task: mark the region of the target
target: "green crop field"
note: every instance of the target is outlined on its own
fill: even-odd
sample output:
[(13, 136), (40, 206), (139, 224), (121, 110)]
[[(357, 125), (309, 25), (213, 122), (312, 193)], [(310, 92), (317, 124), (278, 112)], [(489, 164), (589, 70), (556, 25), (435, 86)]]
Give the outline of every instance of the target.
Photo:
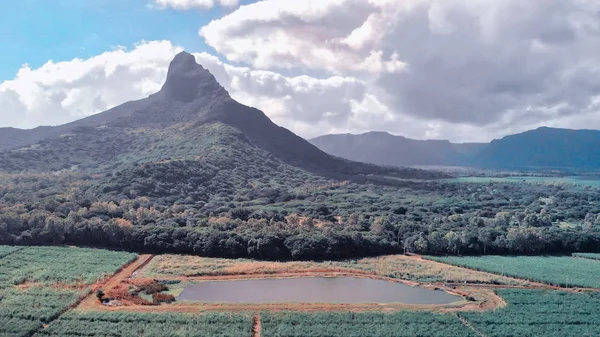
[(25, 248), (21, 247), (9, 246), (0, 246), (0, 258), (2, 258), (9, 255), (14, 253)]
[(429, 259), (458, 266), (514, 277), (561, 286), (569, 286), (600, 288), (600, 261), (569, 257), (522, 256), (513, 257), (509, 256), (493, 256), (459, 257), (447, 256), (449, 257), (428, 257)]
[(594, 253), (573, 253), (572, 256), (580, 258), (590, 259), (595, 260), (600, 260), (600, 254)]
[(62, 312), (88, 292), (84, 287), (93, 283), (100, 278), (112, 273), (128, 262), (135, 258), (135, 254), (93, 249), (53, 247), (18, 247), (0, 246), (0, 328), (0, 337), (9, 337), (30, 336), (44, 324), (56, 319)]
[(459, 313), (478, 330), (488, 337), (535, 337), (539, 336), (550, 337), (567, 337), (600, 336), (600, 299), (597, 295), (577, 294), (558, 291), (530, 290), (513, 290), (505, 289), (496, 292), (509, 303), (506, 307), (490, 312), (471, 312)]
[(69, 312), (35, 335), (36, 337), (49, 336), (53, 337), (72, 336), (106, 337), (110, 336), (129, 337), (135, 337), (139, 336), (150, 337), (248, 337), (252, 336), (253, 319), (251, 314), (210, 313), (197, 315), (185, 314), (155, 313), (122, 313), (100, 312)]
[(269, 337), (335, 337), (339, 336), (352, 337), (411, 337), (415, 336), (426, 337), (450, 337), (477, 336), (474, 332), (463, 325), (455, 315), (449, 314), (436, 314), (428, 312), (421, 312), (406, 311), (397, 313), (262, 313), (262, 336)]
[(549, 184), (569, 184), (594, 187), (600, 187), (600, 177), (594, 176), (580, 176), (558, 177), (528, 176), (490, 177), (463, 177), (448, 179), (446, 180), (452, 182), (483, 183), (505, 183), (509, 182), (522, 183)]

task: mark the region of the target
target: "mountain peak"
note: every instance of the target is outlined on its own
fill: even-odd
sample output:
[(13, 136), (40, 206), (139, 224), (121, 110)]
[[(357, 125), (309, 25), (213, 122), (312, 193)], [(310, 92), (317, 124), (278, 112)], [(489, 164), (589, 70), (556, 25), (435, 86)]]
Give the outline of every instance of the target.
[(211, 73), (196, 62), (195, 57), (191, 54), (184, 51), (176, 55), (169, 65), (166, 81), (160, 92), (170, 101), (191, 102), (200, 99), (215, 99), (223, 97), (229, 97), (227, 91), (219, 84)]

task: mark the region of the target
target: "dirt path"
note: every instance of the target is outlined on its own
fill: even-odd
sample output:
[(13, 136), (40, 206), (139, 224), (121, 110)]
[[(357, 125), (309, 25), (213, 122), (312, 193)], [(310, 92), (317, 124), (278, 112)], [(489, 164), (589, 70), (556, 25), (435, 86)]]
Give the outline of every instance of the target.
[(477, 336), (482, 337), (488, 337), (488, 336), (476, 328), (467, 320), (459, 314), (457, 314), (457, 318), (461, 321), (464, 326), (472, 330)]
[(102, 305), (95, 301), (98, 304), (94, 307), (82, 308), (81, 306), (77, 309), (88, 310), (119, 312), (136, 312), (153, 313), (158, 312), (167, 313), (185, 313), (228, 312), (251, 313), (266, 311), (278, 312), (283, 311), (310, 312), (336, 311), (345, 312), (371, 312), (375, 311), (386, 312), (394, 312), (406, 310), (418, 311), (441, 312), (448, 311), (453, 307), (457, 311), (464, 307), (470, 310), (479, 310), (477, 304), (473, 305), (469, 302), (458, 302), (442, 307), (439, 305), (417, 305), (397, 303), (383, 304), (371, 303), (359, 304), (317, 303), (276, 303), (254, 304), (224, 303), (201, 303), (183, 302), (171, 304), (155, 305), (106, 306)]
[(77, 307), (77, 309), (88, 309), (101, 308), (103, 307), (99, 302), (95, 295), (95, 291), (101, 289), (105, 292), (118, 286), (124, 281), (130, 277), (133, 273), (147, 265), (155, 255), (147, 254), (139, 256), (136, 260), (125, 266), (106, 281), (95, 284), (90, 293)]
[(253, 337), (260, 337), (262, 328), (261, 327), (261, 320), (260, 313), (256, 313), (253, 319)]
[[(410, 286), (417, 286), (422, 285), (417, 282), (413, 281), (387, 277), (378, 275), (373, 272), (357, 271), (350, 270), (344, 271), (321, 269), (314, 270), (295, 272), (256, 273), (252, 273), (229, 275), (217, 275), (195, 276), (161, 276), (155, 278), (162, 280), (196, 281), (216, 281), (239, 280), (264, 279), (270, 279), (274, 278), (281, 279), (288, 278), (311, 277), (351, 277), (373, 279), (406, 284)], [(443, 286), (442, 284), (438, 284), (439, 286)], [(139, 278), (144, 280), (144, 277)]]

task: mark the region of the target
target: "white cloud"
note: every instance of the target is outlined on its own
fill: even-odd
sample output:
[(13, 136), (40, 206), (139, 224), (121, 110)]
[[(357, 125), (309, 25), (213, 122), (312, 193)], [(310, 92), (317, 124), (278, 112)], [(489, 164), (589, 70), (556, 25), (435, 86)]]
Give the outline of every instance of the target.
[[(236, 100), (261, 109), (276, 122), (305, 137), (334, 132), (359, 132), (381, 130), (416, 138), (446, 138), (458, 141), (482, 141), (544, 125), (575, 128), (600, 128), (600, 4), (590, 0), (315, 0), (264, 0), (238, 9), (200, 29), (201, 34), (224, 61), (207, 53), (196, 54), (197, 60), (210, 70)], [(164, 80), (168, 62), (179, 49), (167, 41), (143, 43), (131, 50), (117, 49), (89, 59), (47, 64), (38, 69), (22, 68), (15, 79), (0, 84), (0, 126), (32, 127), (42, 124), (59, 124), (103, 110), (132, 99), (141, 98), (158, 90)], [(171, 1), (171, 5), (183, 9), (193, 1)], [(213, 0), (212, 5), (227, 5)]]
[[(600, 89), (600, 6), (596, 1), (584, 0), (549, 1), (541, 0), (347, 0), (313, 1), (265, 0), (239, 9), (201, 28), (200, 34), (208, 44), (230, 61), (246, 64), (256, 68), (277, 71), (284, 68), (297, 74), (308, 70), (321, 73), (356, 77), (395, 118), (395, 122), (386, 124), (385, 129), (392, 132), (414, 134), (413, 130), (419, 130), (421, 137), (436, 135), (453, 139), (480, 140), (541, 125), (569, 127), (583, 125), (600, 129), (600, 107), (593, 101)], [(378, 128), (377, 124), (363, 123), (365, 130)], [(403, 121), (409, 119), (416, 125), (414, 129), (407, 127)], [(370, 118), (363, 112), (366, 121)]]
[(127, 101), (143, 98), (159, 90), (166, 76), (167, 66), (175, 54), (182, 49), (166, 41), (156, 41), (152, 42), (142, 42), (129, 51), (121, 48), (84, 60), (79, 59), (56, 63), (49, 61), (38, 69), (32, 69), (26, 64), (19, 71), (15, 79), (0, 83), (0, 126), (8, 126), (30, 128), (41, 125), (58, 125), (102, 111)]
[(404, 63), (391, 53), (387, 53), (379, 48), (377, 37), (381, 38), (389, 28), (389, 22), (397, 10), (393, 1), (371, 0), (306, 0), (300, 1), (278, 0), (268, 0), (241, 7), (232, 13), (203, 27), (200, 31), (206, 42), (231, 61), (248, 63), (258, 68), (285, 68), (304, 67), (324, 69), (337, 74), (344, 74), (350, 72), (378, 72), (385, 71), (396, 72), (404, 69)]
[[(369, 113), (361, 114), (365, 109), (364, 105), (369, 103), (373, 96), (367, 92), (366, 83), (352, 77), (335, 76), (319, 79), (307, 76), (287, 77), (271, 71), (258, 70), (230, 65), (222, 62), (216, 57), (206, 53), (194, 54), (197, 61), (210, 71), (215, 77), (229, 92), (233, 98), (246, 105), (257, 107), (263, 111), (275, 122), (296, 132), (305, 137), (313, 137), (340, 127), (351, 128), (364, 122), (364, 118)], [(372, 115), (378, 113), (371, 110)]]
[[(122, 47), (85, 60), (78, 59), (57, 63), (50, 61), (38, 69), (32, 69), (26, 65), (20, 69), (15, 79), (0, 83), (0, 125), (27, 128), (43, 125), (59, 125), (103, 111), (128, 101), (142, 98), (158, 91), (164, 82), (169, 62), (181, 49), (166, 41), (142, 42), (129, 51)], [(355, 129), (364, 124), (363, 114), (373, 95), (366, 92), (366, 83), (352, 77), (333, 76), (322, 79), (305, 76), (287, 77), (272, 71), (256, 70), (246, 67), (233, 66), (222, 62), (216, 57), (206, 53), (195, 54), (198, 62), (214, 74), (216, 78), (230, 93), (233, 98), (247, 105), (257, 107), (262, 110), (277, 123), (307, 137), (311, 137), (342, 128)], [(373, 116), (382, 112), (369, 111)]]
[(154, 0), (153, 7), (164, 8), (170, 7), (174, 9), (181, 10), (186, 10), (194, 8), (207, 9), (217, 6), (230, 7), (234, 7), (238, 5), (238, 0)]

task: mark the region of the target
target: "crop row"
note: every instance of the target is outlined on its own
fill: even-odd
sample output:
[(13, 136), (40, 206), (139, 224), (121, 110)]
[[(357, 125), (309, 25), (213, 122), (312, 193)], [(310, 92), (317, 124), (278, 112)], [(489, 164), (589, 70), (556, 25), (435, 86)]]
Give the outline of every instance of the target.
[(378, 337), (382, 336), (397, 337), (419, 336), (424, 337), (452, 337), (475, 336), (474, 332), (464, 326), (455, 315), (447, 314), (436, 314), (428, 312), (414, 312), (407, 311), (398, 313), (266, 313), (262, 313), (262, 336), (293, 337), (332, 337), (336, 336), (355, 337)]
[(72, 312), (62, 316), (36, 335), (37, 337), (46, 336), (54, 337), (65, 336), (78, 336), (101, 337), (109, 336), (116, 337), (132, 337), (136, 336), (155, 337), (173, 336), (190, 337), (251, 337), (253, 328), (252, 317), (248, 314), (228, 314), (218, 313), (194, 315), (182, 314), (148, 313)]
[(429, 259), (462, 267), (514, 277), (526, 279), (537, 282), (541, 282), (559, 286), (574, 287), (572, 286), (585, 287), (600, 288), (600, 262), (589, 259), (578, 259), (566, 256), (556, 257), (534, 256), (487, 256), (461, 257), (449, 256), (447, 257), (429, 257)]
[(45, 324), (50, 323), (88, 291), (85, 287), (120, 268), (124, 264), (134, 259), (136, 254), (105, 251), (105, 250), (58, 247), (20, 247), (0, 246), (0, 337), (10, 337), (30, 336)]
[(9, 246), (0, 246), (0, 258), (2, 258), (9, 255), (14, 253), (15, 252), (23, 249), (23, 247)]
[(517, 336), (524, 337), (544, 336), (555, 337), (600, 336), (600, 298), (588, 294), (570, 293), (558, 291), (530, 290), (512, 290), (504, 289), (496, 292), (508, 302), (507, 306), (492, 312), (467, 312), (459, 314), (470, 322), (474, 327), (488, 336), (501, 337)]
[(596, 253), (573, 253), (572, 256), (580, 258), (583, 258), (595, 260), (600, 260), (600, 254)]
[(54, 247), (27, 247), (0, 260), (0, 283), (7, 282), (14, 284), (18, 284), (26, 281), (30, 282), (55, 283), (76, 283), (91, 284), (108, 274), (112, 273), (126, 263), (136, 258), (136, 254), (94, 249)]

